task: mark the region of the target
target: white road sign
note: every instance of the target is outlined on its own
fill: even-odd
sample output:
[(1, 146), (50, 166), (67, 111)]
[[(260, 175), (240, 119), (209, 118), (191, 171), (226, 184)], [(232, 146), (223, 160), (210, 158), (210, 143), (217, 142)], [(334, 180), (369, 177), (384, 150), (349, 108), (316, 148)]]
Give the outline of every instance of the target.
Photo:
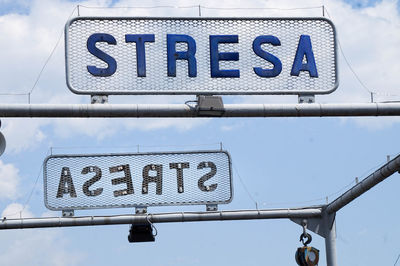
[(147, 153), (123, 154), (71, 155), (54, 155), (47, 157), (44, 163), (44, 195), (46, 207), (52, 210), (67, 210), (101, 208), (134, 207), (169, 205), (214, 204), (229, 203), (232, 199), (231, 163), (229, 154), (224, 151), (203, 151), (197, 152)]
[(65, 29), (66, 39), (66, 61), (67, 85), (74, 93), (83, 94), (214, 94), (325, 94), (334, 91), (338, 85), (336, 59), (336, 38), (334, 25), (326, 18), (135, 18), (77, 17), (68, 22)]

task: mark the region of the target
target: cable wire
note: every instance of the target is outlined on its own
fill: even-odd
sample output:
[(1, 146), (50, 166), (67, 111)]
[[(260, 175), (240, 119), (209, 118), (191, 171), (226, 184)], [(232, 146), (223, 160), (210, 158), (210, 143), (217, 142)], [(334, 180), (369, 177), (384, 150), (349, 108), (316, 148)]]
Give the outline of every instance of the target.
[(175, 6), (169, 5), (151, 6), (116, 6), (108, 7), (92, 6), (78, 5), (81, 7), (89, 9), (149, 9), (168, 8), (184, 9), (189, 8), (198, 8), (198, 5), (184, 6)]
[(257, 202), (253, 197), (245, 184), (238, 171), (235, 165), (232, 160), (232, 165), (234, 170), (236, 174), (239, 178), (240, 182), (247, 194), (250, 199), (252, 200), (256, 207), (257, 210), (258, 208), (258, 204)]
[[(316, 203), (326, 199), (328, 199), (343, 192), (345, 190), (359, 183), (355, 179), (348, 184), (344, 186), (335, 192), (331, 193), (324, 197), (321, 197), (303, 201), (289, 202), (278, 202), (267, 203), (265, 202), (261, 204), (265, 205), (283, 205), (302, 204), (314, 202)], [(371, 171), (374, 171), (383, 165), (386, 162), (382, 162), (375, 166), (365, 171), (364, 171), (362, 175), (360, 175), (361, 179), (360, 182), (368, 176), (370, 175)]]
[[(371, 91), (361, 79), (357, 73), (355, 71), (348, 60), (343, 50), (340, 40), (337, 37), (338, 45), (339, 49), (344, 59), (346, 64), (359, 83), (362, 87), (364, 89), (370, 94), (387, 96), (390, 97), (396, 97), (400, 96), (400, 95), (386, 93), (378, 92)], [(329, 12), (325, 6), (323, 8), (330, 19), (332, 19), (332, 18)]]
[(143, 148), (177, 148), (184, 147), (182, 148), (191, 147), (197, 147), (216, 146), (220, 147), (220, 143), (216, 143), (207, 143), (191, 144), (171, 145), (142, 145), (136, 144), (138, 145), (124, 146), (108, 146), (110, 147), (104, 146), (101, 147), (97, 146), (66, 146), (50, 147), (51, 151), (55, 150), (59, 150), (66, 149), (64, 150), (70, 149), (68, 150), (75, 149), (107, 149), (111, 148), (116, 149), (129, 149), (136, 148), (134, 149)]
[(400, 257), (400, 254), (399, 254), (394, 264), (394, 266), (396, 266), (397, 263)]
[[(337, 38), (338, 46), (341, 53), (346, 63), (350, 70), (353, 74), (359, 83), (369, 94), (374, 93), (368, 88), (355, 71), (348, 60), (344, 52), (340, 41), (339, 38)], [(326, 7), (324, 7), (324, 9), (329, 18), (332, 19), (332, 18)]]
[(146, 218), (148, 222), (151, 226), (152, 228), (155, 232), (155, 234), (153, 234), (153, 237), (157, 236), (158, 232), (157, 228), (156, 228), (152, 222), (150, 221), (149, 216), (150, 215), (152, 216), (152, 214), (149, 214), (147, 212), (146, 217)]
[[(42, 75), (42, 74), (57, 48), (64, 33), (64, 30), (62, 30), (57, 41), (50, 54), (47, 58), (38, 75), (35, 81), (28, 94), (29, 96), (28, 101), (30, 104), (30, 96), (36, 87)], [(77, 11), (78, 6), (75, 6), (69, 16), (68, 15), (68, 21), (72, 16), (74, 13), (76, 9)]]
[(286, 11), (291, 10), (298, 10), (315, 9), (319, 9), (322, 7), (320, 6), (299, 7), (287, 8), (264, 7), (214, 7), (198, 5), (182, 6), (163, 5), (157, 6), (118, 6), (106, 7), (92, 6), (78, 5), (81, 7), (89, 9), (146, 9), (169, 8), (183, 9), (194, 8), (199, 8), (213, 10), (282, 10)]
[[(240, 175), (239, 172), (236, 167), (232, 159), (231, 163), (233, 168), (235, 172), (238, 177), (241, 184), (248, 196), (255, 205), (256, 207), (257, 210), (258, 208), (258, 204), (257, 202), (252, 195), (248, 189), (246, 185)], [(223, 143), (220, 143), (221, 149), (224, 147), (222, 144)]]
[(222, 7), (214, 7), (200, 6), (204, 9), (217, 10), (281, 10), (285, 11), (296, 10), (316, 9), (320, 9), (322, 7), (320, 6), (301, 7), (287, 8), (283, 8), (265, 7), (253, 7), (255, 8), (249, 7), (231, 7), (233, 8), (226, 7), (228, 8)]
[[(25, 210), (29, 203), (33, 194), (36, 189), (37, 184), (40, 176), (42, 172), (44, 164), (44, 161), (40, 166), (40, 168), (34, 184), (24, 204), (23, 203), (23, 208), (19, 211), (14, 213), (8, 214), (4, 214), (3, 219), (6, 219), (7, 216), (13, 216), (19, 213), (21, 215), (23, 214), (21, 213)], [(45, 156), (46, 158), (49, 154), (50, 149), (48, 149)]]

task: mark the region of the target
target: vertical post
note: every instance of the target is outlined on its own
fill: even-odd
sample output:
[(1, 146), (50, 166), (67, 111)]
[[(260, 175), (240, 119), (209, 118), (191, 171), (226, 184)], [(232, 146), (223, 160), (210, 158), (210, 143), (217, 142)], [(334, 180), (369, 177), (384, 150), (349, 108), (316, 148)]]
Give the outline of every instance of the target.
[(327, 235), (325, 239), (325, 243), (326, 255), (327, 266), (337, 266), (336, 251), (336, 222), (334, 221), (331, 228), (328, 227), (327, 230)]

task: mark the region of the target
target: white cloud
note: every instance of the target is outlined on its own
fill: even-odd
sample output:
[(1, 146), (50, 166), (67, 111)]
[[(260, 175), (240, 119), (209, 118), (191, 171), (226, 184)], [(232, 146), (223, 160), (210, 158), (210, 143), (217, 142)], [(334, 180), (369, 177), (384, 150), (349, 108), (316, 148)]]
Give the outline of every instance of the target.
[(27, 230), (14, 230), (6, 232), (2, 231), (2, 244), (0, 244), (0, 260), (2, 265), (7, 265), (11, 266), (16, 265), (32, 265), (55, 266), (80, 265), (85, 256), (82, 251), (76, 251), (71, 249), (71, 244), (66, 240), (66, 236), (60, 230), (54, 231), (54, 229), (50, 230), (42, 229), (38, 230), (32, 229)]
[(16, 199), (19, 195), (18, 191), (19, 181), (20, 183), (19, 170), (12, 164), (6, 164), (2, 161), (0, 159), (0, 199)]
[[(80, 265), (85, 257), (85, 254), (80, 251), (71, 250), (71, 245), (67, 239), (67, 237), (63, 235), (62, 231), (58, 229), (56, 231), (43, 229), (30, 229), (28, 230), (12, 230), (2, 231), (2, 240), (0, 244), (0, 260), (2, 265), (46, 265), (51, 266), (55, 265), (59, 266), (74, 265)], [(1, 219), (9, 219), (30, 218), (34, 217), (33, 213), (29, 211), (29, 206), (24, 206), (18, 203), (10, 203), (3, 211), (1, 215)]]
[(98, 140), (101, 140), (114, 134), (115, 134), (118, 127), (112, 123), (112, 120), (108, 119), (100, 119), (78, 118), (72, 118), (68, 119), (58, 119), (53, 122), (54, 127), (54, 131), (58, 137), (67, 138), (78, 135), (84, 135), (88, 136), (93, 137)]
[(207, 118), (192, 119), (188, 118), (165, 118), (163, 119), (132, 119), (125, 124), (126, 128), (130, 129), (153, 130), (163, 129), (173, 127), (181, 131), (187, 131), (206, 123), (211, 119)]
[(5, 217), (7, 219), (12, 219), (27, 218), (31, 218), (35, 216), (29, 211), (29, 206), (25, 206), (25, 209), (24, 206), (22, 204), (16, 203), (11, 203), (4, 209), (1, 215), (1, 217)]
[[(397, 64), (397, 60), (400, 56), (400, 52), (397, 48), (400, 44), (400, 37), (398, 33), (400, 22), (397, 10), (397, 1), (386, 0), (376, 4), (375, 6), (364, 9), (352, 9), (347, 5), (337, 2), (333, 2), (330, 6), (330, 13), (338, 31), (338, 37), (348, 60), (360, 78), (366, 85), (371, 90), (378, 93), (392, 93), (396, 95), (398, 87), (400, 66)], [(342, 90), (347, 93), (350, 90), (356, 90), (357, 88), (348, 88), (347, 83), (355, 80), (355, 78), (341, 57), (340, 70), (345, 75), (338, 90)], [(369, 95), (364, 93), (366, 99), (369, 100)], [(351, 18), (351, 27), (348, 18)], [(360, 89), (360, 84), (355, 84)], [(343, 94), (343, 98), (347, 97)]]
[(226, 124), (221, 126), (220, 129), (223, 131), (230, 131), (239, 129), (244, 127), (245, 125), (245, 123), (243, 122), (239, 122), (235, 123), (226, 123)]
[(49, 123), (49, 120), (37, 119), (7, 119), (4, 124), (5, 124), (3, 132), (6, 140), (6, 152), (16, 153), (34, 148), (47, 138), (41, 127)]
[(68, 138), (79, 135), (84, 135), (92, 137), (98, 140), (101, 140), (107, 137), (110, 137), (119, 132), (129, 130), (137, 130), (146, 131), (170, 128), (175, 128), (179, 131), (186, 131), (207, 123), (210, 119), (205, 118), (201, 119), (177, 118), (166, 118), (162, 119), (152, 118), (130, 118), (120, 119), (114, 118), (104, 119), (73, 118), (69, 119), (58, 119), (54, 121), (55, 131), (56, 135), (64, 138)]
[(0, 0), (0, 3), (4, 4), (8, 4), (13, 3), (14, 5), (23, 6), (29, 6), (29, 0)]

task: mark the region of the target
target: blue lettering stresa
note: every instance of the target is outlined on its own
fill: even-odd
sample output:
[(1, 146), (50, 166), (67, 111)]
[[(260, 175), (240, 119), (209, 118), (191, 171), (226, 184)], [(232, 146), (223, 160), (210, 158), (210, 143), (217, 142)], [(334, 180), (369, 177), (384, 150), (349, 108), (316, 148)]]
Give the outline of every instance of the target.
[(155, 38), (155, 34), (126, 34), (125, 36), (125, 40), (127, 43), (131, 42), (135, 42), (136, 44), (136, 49), (137, 69), (137, 76), (140, 77), (146, 77), (146, 70), (145, 49), (145, 42), (154, 42)]
[[(308, 35), (301, 35), (299, 41), (295, 58), (293, 64), (291, 72), (291, 76), (299, 76), (300, 71), (308, 71), (311, 78), (312, 77), (318, 77), (318, 75), (314, 56), (312, 48), (310, 36)], [(306, 59), (306, 63), (303, 63), (303, 59), (305, 55)]]
[(271, 69), (264, 69), (260, 67), (254, 67), (253, 69), (256, 74), (261, 77), (275, 77), (279, 75), (281, 73), (282, 69), (282, 64), (280, 60), (275, 56), (265, 51), (261, 48), (261, 45), (266, 43), (271, 44), (275, 46), (279, 46), (281, 45), (280, 41), (277, 37), (270, 35), (266, 35), (262, 36), (257, 36), (253, 42), (253, 50), (255, 54), (266, 60), (272, 64), (273, 64), (273, 68)]
[[(169, 77), (176, 77), (176, 60), (188, 60), (188, 71), (189, 77), (197, 77), (197, 64), (195, 56), (196, 50), (196, 43), (194, 39), (189, 35), (167, 34), (167, 69)], [(176, 42), (186, 42), (188, 47), (187, 51), (176, 51)]]
[(86, 66), (89, 73), (95, 76), (107, 77), (112, 75), (116, 72), (117, 66), (116, 60), (114, 58), (97, 48), (96, 45), (97, 42), (106, 42), (114, 45), (116, 44), (116, 40), (112, 35), (103, 33), (95, 33), (90, 36), (87, 41), (87, 48), (89, 52), (101, 60), (108, 64), (108, 68), (99, 68), (95, 66)]
[(219, 60), (235, 61), (239, 61), (239, 52), (218, 52), (218, 43), (238, 43), (238, 35), (209, 35), (210, 44), (210, 57), (211, 77), (215, 78), (220, 77), (240, 77), (240, 72), (238, 69), (224, 70), (220, 70), (219, 65)]

